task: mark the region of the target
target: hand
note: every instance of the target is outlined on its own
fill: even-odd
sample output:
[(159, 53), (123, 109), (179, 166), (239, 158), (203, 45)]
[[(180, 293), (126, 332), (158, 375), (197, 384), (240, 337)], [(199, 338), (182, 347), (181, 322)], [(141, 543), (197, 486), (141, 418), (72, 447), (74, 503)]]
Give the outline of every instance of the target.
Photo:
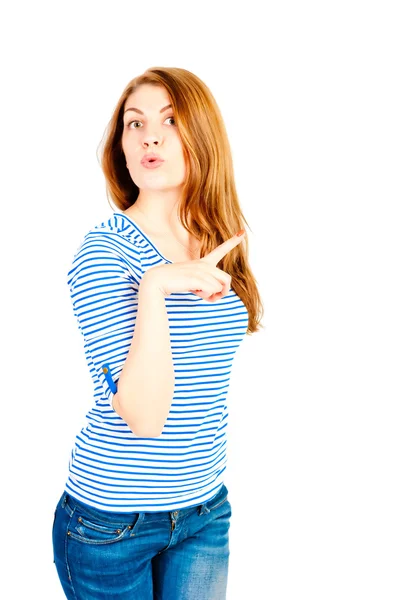
[(143, 279), (155, 286), (166, 296), (176, 292), (185, 292), (189, 291), (211, 302), (219, 299), (228, 294), (231, 283), (231, 276), (216, 266), (225, 255), (241, 242), (245, 238), (245, 234), (240, 236), (235, 235), (218, 246), (206, 255), (200, 259), (161, 265), (152, 268), (147, 271)]

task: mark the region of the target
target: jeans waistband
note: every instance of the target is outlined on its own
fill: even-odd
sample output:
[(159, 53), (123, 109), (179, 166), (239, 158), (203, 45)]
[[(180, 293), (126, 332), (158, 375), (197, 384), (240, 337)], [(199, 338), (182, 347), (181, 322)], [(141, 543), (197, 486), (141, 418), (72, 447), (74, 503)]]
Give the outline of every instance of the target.
[(71, 515), (75, 509), (80, 507), (83, 510), (88, 514), (106, 521), (110, 523), (124, 523), (129, 524), (134, 516), (140, 513), (144, 513), (149, 516), (154, 515), (168, 515), (170, 514), (176, 516), (190, 513), (196, 510), (201, 513), (204, 507), (212, 501), (222, 492), (223, 484), (219, 491), (210, 499), (203, 503), (190, 507), (168, 511), (169, 510), (159, 511), (141, 511), (121, 512), (107, 511), (93, 507), (73, 497), (66, 491), (64, 491), (60, 501), (62, 507)]

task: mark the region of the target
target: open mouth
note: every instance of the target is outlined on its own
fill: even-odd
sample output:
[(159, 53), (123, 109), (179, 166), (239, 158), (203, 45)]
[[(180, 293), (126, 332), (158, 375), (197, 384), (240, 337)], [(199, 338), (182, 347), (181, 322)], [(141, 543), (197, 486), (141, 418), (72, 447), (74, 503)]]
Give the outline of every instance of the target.
[(161, 159), (157, 158), (147, 158), (149, 159), (145, 159), (141, 162), (146, 163), (163, 162)]
[(163, 160), (154, 158), (149, 158), (151, 159), (147, 159), (144, 161), (142, 161), (142, 165), (145, 167), (150, 168), (155, 168), (159, 166), (163, 163)]

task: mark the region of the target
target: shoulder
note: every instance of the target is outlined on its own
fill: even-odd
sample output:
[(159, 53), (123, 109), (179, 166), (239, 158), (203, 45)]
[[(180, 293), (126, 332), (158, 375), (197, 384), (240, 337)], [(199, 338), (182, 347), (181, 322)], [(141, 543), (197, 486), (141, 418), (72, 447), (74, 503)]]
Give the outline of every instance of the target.
[(74, 256), (75, 258), (89, 249), (105, 253), (113, 253), (122, 255), (125, 253), (140, 253), (141, 241), (137, 235), (137, 230), (129, 225), (122, 214), (116, 213), (103, 221), (93, 226), (84, 236), (80, 243)]
[(138, 238), (136, 228), (132, 227), (131, 223), (120, 213), (114, 213), (112, 216), (101, 222), (95, 225), (86, 233), (82, 244), (87, 244), (99, 242), (99, 241), (108, 242), (115, 248), (124, 248), (128, 244), (133, 245), (138, 248), (140, 245), (140, 241)]
[(141, 263), (141, 240), (137, 238), (136, 230), (129, 226), (122, 214), (115, 214), (103, 221), (95, 225), (84, 235), (77, 248), (69, 265), (68, 276), (68, 282), (83, 268), (86, 270), (97, 265), (98, 266), (104, 268), (111, 266), (122, 268), (129, 271), (133, 271), (138, 276), (142, 270)]

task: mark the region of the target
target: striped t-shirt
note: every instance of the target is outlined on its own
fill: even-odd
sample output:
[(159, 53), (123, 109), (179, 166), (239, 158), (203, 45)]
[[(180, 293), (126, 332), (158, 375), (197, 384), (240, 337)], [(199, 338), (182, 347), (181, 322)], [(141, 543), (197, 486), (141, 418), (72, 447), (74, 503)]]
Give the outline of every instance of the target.
[(69, 464), (69, 472), (65, 489), (71, 496), (95, 508), (116, 512), (169, 511), (202, 504), (215, 496), (222, 486), (227, 462), (226, 453), (228, 417), (227, 397), (231, 370), (235, 353), (247, 330), (249, 315), (244, 304), (231, 287), (226, 296), (214, 302), (208, 302), (191, 292), (170, 294), (165, 300), (169, 323), (171, 346), (175, 377), (175, 387), (171, 407), (161, 435), (145, 439), (136, 435), (112, 408), (112, 398), (134, 334), (138, 305), (138, 290), (143, 273), (156, 265), (173, 263), (162, 255), (149, 238), (132, 219), (119, 210), (108, 219), (85, 234), (67, 273), (73, 310), (83, 337), (84, 354), (92, 377), (94, 389), (92, 408), (87, 412), (85, 424), (76, 437)]

